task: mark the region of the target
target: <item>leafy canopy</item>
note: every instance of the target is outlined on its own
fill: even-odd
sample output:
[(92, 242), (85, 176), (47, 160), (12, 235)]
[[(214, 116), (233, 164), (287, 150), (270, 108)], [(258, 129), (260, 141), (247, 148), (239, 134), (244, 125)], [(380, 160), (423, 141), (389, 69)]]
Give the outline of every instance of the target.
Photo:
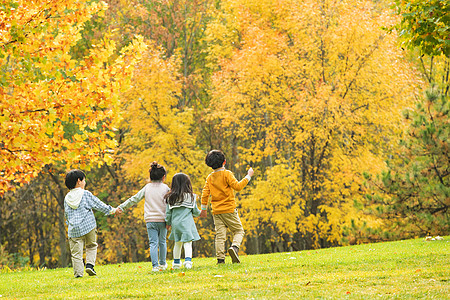
[(0, 16), (0, 121), (0, 194), (14, 187), (14, 183), (24, 183), (36, 176), (43, 166), (59, 160), (83, 168), (89, 168), (108, 159), (108, 149), (112, 149), (116, 144), (112, 127), (119, 117), (117, 113), (119, 92), (126, 88), (134, 65), (145, 47), (142, 38), (138, 37), (121, 51), (121, 55), (115, 59), (111, 59), (116, 45), (107, 38), (102, 39), (99, 44), (93, 45), (88, 55), (79, 60), (73, 59), (69, 53), (80, 38), (80, 33), (84, 23), (96, 14), (103, 13), (108, 6), (103, 2), (65, 1), (4, 1), (1, 7)]
[(419, 47), (423, 53), (430, 55), (436, 55), (443, 54), (450, 57), (450, 2), (446, 0), (430, 0), (426, 1), (420, 0), (412, 0), (408, 1), (402, 0), (396, 0), (395, 5), (398, 13), (402, 17), (401, 21), (397, 26), (400, 36), (408, 47)]

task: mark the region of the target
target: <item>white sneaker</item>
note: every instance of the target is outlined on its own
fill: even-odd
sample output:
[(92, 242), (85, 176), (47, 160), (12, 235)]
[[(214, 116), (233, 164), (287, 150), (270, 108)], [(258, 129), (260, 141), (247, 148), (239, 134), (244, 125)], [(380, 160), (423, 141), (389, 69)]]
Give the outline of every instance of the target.
[(167, 263), (164, 265), (159, 265), (159, 270), (161, 271), (165, 271), (166, 270), (168, 266)]
[(153, 267), (152, 270), (152, 272), (159, 272), (160, 271), (159, 267)]
[(172, 268), (175, 269), (180, 269), (181, 267), (181, 263), (175, 264), (177, 263), (173, 263)]
[(185, 261), (183, 264), (186, 269), (191, 269), (193, 264), (192, 261)]

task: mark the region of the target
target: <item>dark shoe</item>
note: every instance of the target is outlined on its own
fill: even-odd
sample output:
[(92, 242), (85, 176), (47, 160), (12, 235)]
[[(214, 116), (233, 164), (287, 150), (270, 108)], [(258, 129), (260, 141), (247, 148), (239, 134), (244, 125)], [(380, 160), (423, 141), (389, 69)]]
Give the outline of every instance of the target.
[(82, 278), (84, 276), (80, 275), (76, 275), (75, 278)]
[(217, 264), (225, 264), (225, 259), (217, 259)]
[(239, 260), (238, 252), (239, 248), (235, 246), (233, 246), (228, 249), (229, 256), (230, 254), (232, 261), (232, 263), (240, 263), (240, 258)]
[(97, 275), (94, 269), (94, 266), (91, 264), (86, 264), (86, 272), (87, 274), (88, 272), (89, 276), (93, 276)]

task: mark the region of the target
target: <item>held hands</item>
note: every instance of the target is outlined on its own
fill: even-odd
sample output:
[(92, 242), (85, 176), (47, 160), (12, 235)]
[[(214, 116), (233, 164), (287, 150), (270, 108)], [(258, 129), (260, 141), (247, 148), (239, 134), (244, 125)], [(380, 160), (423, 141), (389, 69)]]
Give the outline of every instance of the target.
[(254, 172), (252, 168), (250, 167), (247, 174), (248, 175), (251, 177), (253, 176)]
[(119, 207), (117, 207), (115, 212), (114, 215), (117, 216), (122, 214), (123, 212), (123, 210)]
[(201, 218), (206, 218), (207, 216), (207, 210), (202, 210), (199, 216)]

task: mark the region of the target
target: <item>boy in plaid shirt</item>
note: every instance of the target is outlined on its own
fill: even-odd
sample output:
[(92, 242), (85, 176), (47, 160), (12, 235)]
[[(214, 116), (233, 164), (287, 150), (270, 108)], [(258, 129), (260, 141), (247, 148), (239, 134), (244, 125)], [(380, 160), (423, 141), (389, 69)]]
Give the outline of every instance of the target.
[(91, 276), (96, 275), (94, 268), (97, 251), (97, 232), (96, 228), (97, 226), (94, 214), (92, 209), (100, 211), (107, 215), (115, 214), (116, 209), (104, 203), (90, 192), (84, 189), (86, 184), (85, 175), (81, 170), (71, 170), (66, 174), (65, 181), (66, 186), (70, 190), (65, 197), (64, 204), (66, 222), (68, 226), (68, 236), (74, 273), (76, 278), (83, 276), (84, 267), (83, 260), (83, 255), (84, 247), (86, 247), (86, 272)]

